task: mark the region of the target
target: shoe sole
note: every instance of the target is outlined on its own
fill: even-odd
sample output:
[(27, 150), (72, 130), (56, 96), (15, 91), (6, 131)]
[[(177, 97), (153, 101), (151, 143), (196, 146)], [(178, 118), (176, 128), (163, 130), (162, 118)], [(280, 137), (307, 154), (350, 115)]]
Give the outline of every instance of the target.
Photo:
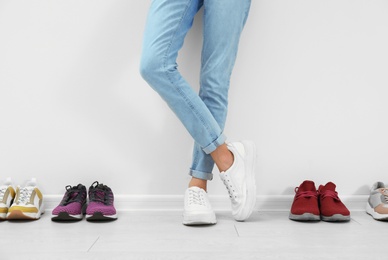
[(183, 220), (182, 224), (185, 225), (189, 226), (196, 225), (213, 225), (217, 223), (215, 214), (183, 214)]
[(388, 214), (381, 214), (377, 212), (375, 212), (373, 208), (368, 204), (370, 203), (367, 203), (366, 208), (366, 210), (367, 214), (371, 215), (374, 219), (382, 221), (388, 221)]
[(325, 216), (321, 215), (321, 220), (328, 222), (345, 222), (350, 221), (350, 215), (348, 216), (340, 214), (335, 214), (332, 216)]
[(70, 222), (79, 221), (83, 219), (83, 215), (82, 214), (78, 215), (71, 215), (66, 212), (61, 212), (57, 215), (52, 215), (52, 216), (51, 220), (55, 222)]
[(0, 221), (6, 220), (6, 217), (7, 213), (1, 213), (0, 216)]
[(234, 216), (236, 221), (244, 221), (249, 218), (253, 211), (256, 203), (256, 193), (255, 172), (255, 168), (256, 148), (254, 143), (249, 141), (242, 141), (245, 151), (245, 168), (244, 168), (246, 175), (246, 182), (247, 186), (246, 191), (246, 199), (245, 204), (240, 212), (242, 213)]
[(105, 222), (117, 220), (117, 214), (113, 215), (102, 215), (104, 214), (100, 212), (96, 212), (92, 215), (86, 215), (86, 220), (92, 222)]
[(290, 213), (289, 215), (289, 219), (297, 221), (320, 221), (321, 219), (319, 215), (315, 215), (311, 213), (305, 213), (301, 215), (298, 215)]
[(7, 220), (36, 220), (40, 218), (40, 217), (44, 212), (37, 211), (39, 212), (35, 213), (29, 213), (23, 212), (20, 210), (13, 210), (7, 214)]

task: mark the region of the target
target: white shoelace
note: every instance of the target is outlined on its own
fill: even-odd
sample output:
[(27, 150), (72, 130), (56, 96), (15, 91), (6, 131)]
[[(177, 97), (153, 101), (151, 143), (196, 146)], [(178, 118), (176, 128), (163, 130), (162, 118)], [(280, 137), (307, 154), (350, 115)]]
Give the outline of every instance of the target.
[(26, 204), (29, 202), (33, 189), (25, 187), (26, 188), (20, 188), (20, 192), (17, 202), (16, 202), (17, 204), (21, 203)]
[(196, 190), (189, 189), (188, 202), (190, 205), (194, 204), (196, 205), (207, 206), (207, 204), (203, 194), (200, 190), (196, 191)]
[(222, 179), (223, 182), (226, 187), (229, 194), (230, 199), (234, 202), (236, 202), (237, 197), (236, 192), (234, 188), (230, 179), (229, 175), (225, 174)]

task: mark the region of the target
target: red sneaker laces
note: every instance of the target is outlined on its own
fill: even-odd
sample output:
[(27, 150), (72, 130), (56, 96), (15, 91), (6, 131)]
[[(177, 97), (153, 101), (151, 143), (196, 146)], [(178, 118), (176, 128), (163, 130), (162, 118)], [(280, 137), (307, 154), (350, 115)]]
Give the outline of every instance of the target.
[(298, 188), (297, 186), (295, 189), (296, 196), (295, 199), (298, 199), (302, 197), (306, 198), (315, 197), (315, 199), (318, 195), (317, 192), (311, 191), (300, 191), (299, 193)]
[(340, 201), (339, 196), (338, 198), (338, 193), (334, 191), (330, 190), (324, 190), (326, 191), (321, 192), (323, 191), (319, 191), (319, 194), (321, 197), (323, 199), (327, 197), (330, 197), (338, 201)]

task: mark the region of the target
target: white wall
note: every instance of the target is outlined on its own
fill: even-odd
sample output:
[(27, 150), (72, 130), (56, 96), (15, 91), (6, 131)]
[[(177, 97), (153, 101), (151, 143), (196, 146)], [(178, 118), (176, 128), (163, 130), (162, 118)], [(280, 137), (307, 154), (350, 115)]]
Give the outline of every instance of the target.
[[(20, 1), (0, 0), (0, 180), (10, 175), (17, 184), (32, 176), (36, 177), (47, 194), (62, 194), (66, 184), (84, 183), (87, 187), (96, 179), (112, 187), (117, 195), (182, 195), (189, 179), (187, 174), (191, 158), (192, 140), (169, 109), (159, 97), (141, 78), (138, 72), (143, 29), (150, 0)], [(259, 195), (292, 195), (295, 186), (305, 179), (312, 179), (319, 185), (331, 180), (337, 184), (340, 195), (367, 195), (370, 184), (379, 180), (388, 182), (388, 101), (388, 2), (383, 0), (328, 0), (324, 1), (308, 0), (253, 0), (249, 19), (241, 40), (239, 55), (233, 75), (230, 96), (230, 110), (226, 130), (229, 140), (252, 139), (258, 145), (259, 156), (257, 178)], [(179, 58), (181, 70), (194, 87), (198, 88), (199, 57), (201, 45), (201, 22), (198, 16)], [(216, 175), (209, 187), (209, 193), (217, 195), (225, 195), (225, 190)]]

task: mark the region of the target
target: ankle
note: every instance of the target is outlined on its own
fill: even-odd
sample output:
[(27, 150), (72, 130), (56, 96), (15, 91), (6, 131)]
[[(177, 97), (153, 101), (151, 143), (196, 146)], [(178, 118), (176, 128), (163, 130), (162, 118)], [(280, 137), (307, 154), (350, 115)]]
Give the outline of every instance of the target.
[(217, 167), (218, 167), (220, 172), (222, 172), (226, 171), (232, 166), (234, 161), (234, 157), (232, 153), (229, 150), (228, 153), (221, 156), (218, 162)]
[(234, 161), (234, 156), (232, 152), (227, 148), (226, 144), (222, 144), (224, 145), (219, 146), (211, 155), (220, 172), (223, 172), (229, 169), (232, 165)]
[(190, 188), (191, 187), (198, 187), (206, 191), (207, 191), (207, 181), (205, 180), (200, 179), (193, 177), (192, 178), (189, 183), (188, 187)]

